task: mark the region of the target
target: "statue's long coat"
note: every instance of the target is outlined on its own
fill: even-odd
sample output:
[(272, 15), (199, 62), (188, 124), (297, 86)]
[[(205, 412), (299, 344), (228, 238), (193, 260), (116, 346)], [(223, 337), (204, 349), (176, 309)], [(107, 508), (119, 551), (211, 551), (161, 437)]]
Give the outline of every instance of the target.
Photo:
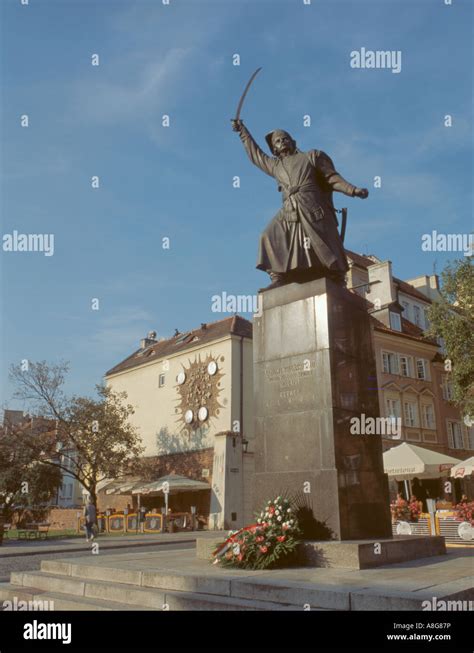
[(304, 153), (297, 150), (294, 154), (283, 157), (270, 157), (262, 151), (243, 124), (240, 136), (251, 161), (264, 172), (276, 179), (282, 192), (283, 206), (261, 235), (257, 265), (259, 269), (280, 273), (311, 268), (316, 272), (323, 274), (329, 270), (345, 273), (348, 268), (332, 200), (332, 192), (336, 190), (352, 197), (356, 187), (345, 180), (336, 172), (332, 160), (323, 151), (313, 150)]

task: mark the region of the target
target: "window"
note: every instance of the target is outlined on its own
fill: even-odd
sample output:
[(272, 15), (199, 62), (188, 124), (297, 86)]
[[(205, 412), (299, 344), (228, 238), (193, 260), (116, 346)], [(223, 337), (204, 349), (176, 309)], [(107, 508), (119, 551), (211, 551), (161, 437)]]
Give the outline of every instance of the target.
[(470, 450), (474, 450), (474, 427), (469, 427), (465, 426), (465, 432), (466, 436), (465, 439), (467, 442), (468, 447)]
[(421, 311), (420, 307), (415, 305), (413, 308), (414, 308), (414, 320), (415, 324), (421, 327), (422, 326), (421, 319)]
[(404, 402), (404, 411), (405, 425), (409, 427), (413, 427), (418, 426), (418, 417), (417, 404), (413, 402)]
[(398, 374), (398, 362), (396, 354), (389, 352), (382, 352), (382, 356), (383, 372), (391, 374)]
[(163, 387), (165, 384), (165, 374), (159, 374), (159, 387)]
[(403, 376), (407, 377), (411, 376), (411, 362), (410, 357), (403, 355), (399, 355), (400, 374)]
[(428, 314), (429, 309), (425, 308), (424, 310), (424, 314), (425, 328), (426, 329), (428, 330), (430, 327), (430, 323), (429, 319)]
[(422, 380), (426, 380), (428, 379), (427, 370), (427, 361), (424, 359), (416, 359), (416, 374), (418, 379)]
[(434, 408), (432, 404), (422, 404), (421, 408), (422, 410), (422, 414), (423, 428), (431, 429), (435, 429), (436, 427), (435, 425)]
[(462, 430), (460, 422), (456, 422), (448, 421), (448, 441), (450, 448), (459, 449), (463, 449), (464, 447)]
[(398, 437), (401, 437), (401, 432), (400, 425), (401, 427), (400, 412), (400, 402), (398, 399), (386, 398), (386, 417), (391, 420), (391, 428), (392, 434), (398, 434)]
[(406, 319), (410, 320), (410, 304), (406, 301), (402, 301), (403, 309), (403, 314)]
[(396, 399), (388, 398), (386, 400), (387, 417), (396, 418), (400, 417), (400, 401)]
[(451, 401), (453, 398), (453, 387), (452, 383), (449, 379), (448, 375), (444, 375), (442, 385), (442, 389), (443, 399), (447, 401)]
[(402, 332), (401, 331), (401, 318), (399, 314), (391, 311), (389, 312), (390, 318), (390, 325), (391, 329)]

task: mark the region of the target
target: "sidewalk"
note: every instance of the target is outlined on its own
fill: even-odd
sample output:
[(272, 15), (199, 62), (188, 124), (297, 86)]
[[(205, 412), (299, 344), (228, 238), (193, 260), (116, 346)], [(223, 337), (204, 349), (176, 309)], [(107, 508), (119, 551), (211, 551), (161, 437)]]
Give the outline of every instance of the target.
[[(67, 538), (55, 540), (37, 540), (33, 541), (17, 540), (4, 540), (0, 550), (0, 558), (16, 556), (20, 556), (81, 551), (91, 547), (91, 542), (86, 542), (85, 537), (81, 538)], [(133, 546), (141, 547), (154, 546), (164, 544), (177, 544), (195, 542), (197, 537), (206, 536), (206, 531), (188, 531), (179, 533), (148, 534), (115, 536), (100, 535), (93, 541), (99, 543), (99, 549), (118, 549)], [(224, 532), (215, 531), (211, 533), (217, 540), (221, 539)]]

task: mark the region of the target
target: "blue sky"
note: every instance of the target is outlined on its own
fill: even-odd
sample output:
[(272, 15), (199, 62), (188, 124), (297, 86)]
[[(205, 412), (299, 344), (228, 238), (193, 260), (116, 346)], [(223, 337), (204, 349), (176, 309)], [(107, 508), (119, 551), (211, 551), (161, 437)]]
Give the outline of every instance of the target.
[[(265, 274), (254, 269), (259, 235), (281, 205), (275, 182), (251, 165), (229, 123), (246, 82), (257, 66), (263, 67), (247, 98), (242, 117), (261, 146), (266, 132), (278, 127), (289, 129), (302, 150), (317, 148), (329, 153), (344, 178), (371, 191), (366, 202), (335, 194), (335, 205), (350, 207), (346, 245), (353, 250), (392, 260), (395, 274), (405, 279), (439, 270), (456, 255), (421, 251), (421, 235), (428, 232), (465, 233), (472, 229), (472, 1), (456, 0), (448, 7), (443, 0), (315, 0), (308, 6), (298, 0), (170, 0), (168, 7), (159, 0), (33, 0), (25, 7), (17, 0), (2, 0), (2, 153), (0, 162), (2, 233), (54, 233), (55, 254), (1, 252), (2, 342), (2, 404), (22, 408), (11, 400), (12, 389), (7, 380), (8, 366), (23, 359), (71, 362), (68, 391), (88, 394), (107, 370), (131, 352), (148, 330), (155, 329), (161, 338), (225, 316), (211, 312), (211, 297), (218, 293), (251, 294), (268, 282)], [(350, 68), (350, 51), (362, 49), (402, 51), (402, 72)], [(91, 176), (100, 175), (100, 189), (91, 189)], [(30, 127), (20, 127), (20, 115), (29, 115)], [(170, 115), (170, 128), (161, 127), (161, 115)], [(241, 189), (232, 188), (233, 175), (241, 176)], [(382, 189), (373, 189), (374, 176), (382, 176)], [(453, 115), (453, 127), (443, 125), (445, 114)], [(100, 311), (91, 310), (92, 298), (100, 299)], [(303, 115), (311, 115), (312, 127), (303, 127)], [(100, 55), (100, 66), (90, 65), (93, 53)], [(170, 237), (170, 250), (162, 249), (163, 237)], [(234, 53), (240, 54), (241, 66), (231, 64)]]

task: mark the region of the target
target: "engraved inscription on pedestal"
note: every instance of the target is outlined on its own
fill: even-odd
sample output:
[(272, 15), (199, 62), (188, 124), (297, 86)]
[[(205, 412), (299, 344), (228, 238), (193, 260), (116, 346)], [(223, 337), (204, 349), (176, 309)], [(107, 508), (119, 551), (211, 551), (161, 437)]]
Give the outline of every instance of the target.
[(263, 372), (263, 381), (266, 385), (265, 400), (265, 409), (283, 411), (297, 409), (304, 405), (309, 395), (314, 393), (316, 374), (315, 356), (309, 357), (294, 357), (293, 361), (300, 358), (297, 362), (285, 363), (275, 361), (267, 364)]

